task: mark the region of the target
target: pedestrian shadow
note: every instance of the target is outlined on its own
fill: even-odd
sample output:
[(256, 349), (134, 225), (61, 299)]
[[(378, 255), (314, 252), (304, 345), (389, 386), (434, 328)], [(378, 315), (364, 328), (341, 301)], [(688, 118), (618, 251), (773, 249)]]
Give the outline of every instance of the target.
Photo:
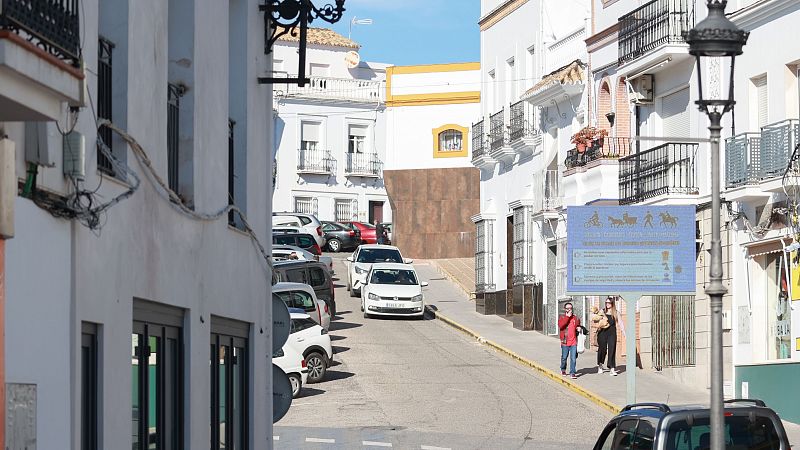
[(343, 315), (352, 313), (352, 311), (346, 310), (344, 311), (337, 311), (337, 312), (336, 316), (332, 317), (331, 321), (339, 321), (343, 320)]

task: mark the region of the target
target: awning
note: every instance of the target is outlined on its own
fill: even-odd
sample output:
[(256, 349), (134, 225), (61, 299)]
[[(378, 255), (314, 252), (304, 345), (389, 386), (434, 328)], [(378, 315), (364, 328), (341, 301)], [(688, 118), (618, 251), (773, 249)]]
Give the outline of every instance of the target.
[(752, 258), (752, 257), (781, 252), (785, 246), (789, 246), (793, 241), (793, 237), (781, 237), (760, 241), (756, 241), (749, 244), (745, 244), (745, 248), (747, 249), (747, 256)]

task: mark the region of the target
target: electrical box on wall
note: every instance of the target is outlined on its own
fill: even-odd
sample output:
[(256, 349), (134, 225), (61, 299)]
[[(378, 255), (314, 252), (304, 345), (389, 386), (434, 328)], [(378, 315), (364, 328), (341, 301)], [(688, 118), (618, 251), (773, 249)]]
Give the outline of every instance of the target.
[(85, 139), (83, 135), (75, 131), (64, 136), (63, 141), (63, 171), (65, 176), (81, 180), (85, 179)]
[(54, 122), (25, 122), (25, 161), (42, 166), (51, 167), (55, 167), (55, 157), (54, 153), (58, 142), (59, 133)]
[(654, 76), (651, 74), (644, 74), (630, 81), (632, 92), (632, 102), (639, 104), (646, 104), (653, 103), (654, 95)]

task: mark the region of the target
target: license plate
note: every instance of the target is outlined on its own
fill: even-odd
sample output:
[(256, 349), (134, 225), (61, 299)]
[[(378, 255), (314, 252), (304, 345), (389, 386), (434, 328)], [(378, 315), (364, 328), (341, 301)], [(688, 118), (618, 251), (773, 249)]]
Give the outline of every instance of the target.
[(402, 308), (403, 306), (402, 304), (398, 303), (387, 303), (387, 307), (392, 308)]

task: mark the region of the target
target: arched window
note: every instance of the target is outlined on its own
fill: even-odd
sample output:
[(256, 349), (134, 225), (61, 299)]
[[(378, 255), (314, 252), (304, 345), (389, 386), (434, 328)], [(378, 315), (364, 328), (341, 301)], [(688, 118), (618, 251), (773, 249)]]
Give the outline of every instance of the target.
[(460, 157), (467, 156), (467, 146), (468, 128), (453, 124), (447, 124), (433, 130), (433, 144), (434, 150), (433, 154), (434, 158), (447, 157)]

